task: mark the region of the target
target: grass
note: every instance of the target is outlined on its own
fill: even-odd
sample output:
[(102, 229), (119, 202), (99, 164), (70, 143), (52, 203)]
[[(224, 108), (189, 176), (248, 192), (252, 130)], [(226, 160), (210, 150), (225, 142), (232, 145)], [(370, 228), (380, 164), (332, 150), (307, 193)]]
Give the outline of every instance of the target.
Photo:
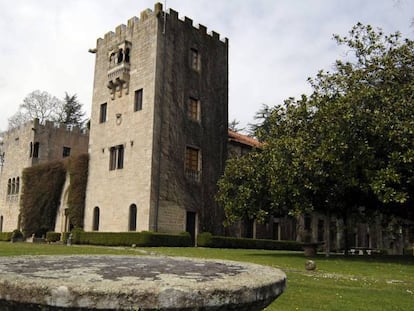
[(328, 258), (321, 256), (313, 258), (317, 265), (317, 272), (306, 272), (303, 265), (307, 259), (300, 252), (292, 252), (257, 250), (239, 250), (196, 248), (115, 248), (82, 246), (42, 245), (22, 243), (15, 244), (9, 243), (0, 243), (0, 256), (25, 255), (55, 255), (78, 254), (116, 254), (139, 255), (143, 252), (175, 256), (183, 256), (203, 258), (214, 258), (255, 263), (280, 268), (288, 275), (288, 285), (285, 293), (266, 309), (266, 311), (281, 310), (412, 310), (414, 306), (414, 257), (383, 257), (355, 256), (347, 258), (340, 256), (332, 256)]

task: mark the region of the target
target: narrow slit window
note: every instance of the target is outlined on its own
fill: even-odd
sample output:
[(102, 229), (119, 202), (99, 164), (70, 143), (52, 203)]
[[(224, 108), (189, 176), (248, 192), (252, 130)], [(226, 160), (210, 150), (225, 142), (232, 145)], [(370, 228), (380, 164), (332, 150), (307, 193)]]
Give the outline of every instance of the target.
[(99, 207), (95, 207), (93, 211), (93, 219), (92, 230), (95, 231), (99, 231), (100, 217), (100, 211)]
[(195, 49), (191, 49), (190, 52), (190, 64), (192, 69), (198, 71), (199, 71), (201, 66), (200, 65), (200, 56), (199, 51)]
[(143, 102), (143, 89), (138, 89), (140, 90), (135, 91), (134, 102), (134, 111), (138, 111), (142, 110)]
[(109, 169), (111, 170), (115, 170), (116, 168), (116, 155), (117, 151), (115, 147), (111, 147), (110, 150), (110, 158)]
[(134, 204), (133, 203), (130, 207), (129, 216), (129, 231), (136, 231), (137, 227), (137, 206)]
[(99, 123), (105, 123), (107, 119), (107, 103), (103, 103), (105, 104), (101, 104), (100, 107)]
[(39, 156), (40, 143), (39, 142), (35, 142), (33, 146), (33, 158), (38, 158)]
[(124, 164), (124, 147), (123, 145), (119, 145), (117, 148), (118, 153), (117, 156), (117, 169), (122, 169)]
[(8, 195), (12, 194), (11, 193), (11, 188), (12, 190), (11, 183), (11, 179), (8, 179), (7, 192)]

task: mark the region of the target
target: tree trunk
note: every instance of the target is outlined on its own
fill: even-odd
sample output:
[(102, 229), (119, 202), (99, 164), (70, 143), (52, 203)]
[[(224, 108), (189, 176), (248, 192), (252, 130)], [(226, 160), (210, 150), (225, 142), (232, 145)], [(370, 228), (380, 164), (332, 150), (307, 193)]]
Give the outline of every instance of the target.
[(330, 243), (330, 232), (331, 214), (329, 210), (328, 210), (325, 216), (325, 227), (324, 231), (325, 239), (324, 237), (325, 243), (325, 253), (326, 257), (329, 257), (330, 255), (331, 244)]

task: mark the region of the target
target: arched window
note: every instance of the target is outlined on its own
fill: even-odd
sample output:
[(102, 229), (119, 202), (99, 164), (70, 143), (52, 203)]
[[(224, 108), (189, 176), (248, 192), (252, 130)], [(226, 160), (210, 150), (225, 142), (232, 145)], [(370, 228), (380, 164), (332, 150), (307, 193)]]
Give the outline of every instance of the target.
[(16, 182), (14, 177), (12, 180), (11, 190), (11, 194), (15, 194), (16, 192)]
[(117, 57), (117, 62), (118, 64), (122, 63), (122, 62), (124, 58), (124, 56), (123, 49), (119, 49)]
[(137, 207), (135, 204), (131, 204), (129, 210), (129, 231), (136, 231), (137, 227)]
[(16, 194), (18, 194), (20, 190), (20, 179), (18, 176), (16, 179)]
[(128, 63), (130, 62), (130, 50), (131, 49), (127, 48), (125, 50), (125, 62)]
[(115, 53), (111, 53), (110, 56), (109, 63), (110, 61), (110, 66), (113, 66), (115, 64), (116, 56), (115, 58)]
[(95, 207), (93, 211), (93, 219), (92, 230), (95, 231), (99, 231), (100, 214), (100, 210), (99, 207)]
[(11, 179), (8, 179), (7, 192), (8, 195), (12, 194), (11, 193), (12, 188), (11, 183)]

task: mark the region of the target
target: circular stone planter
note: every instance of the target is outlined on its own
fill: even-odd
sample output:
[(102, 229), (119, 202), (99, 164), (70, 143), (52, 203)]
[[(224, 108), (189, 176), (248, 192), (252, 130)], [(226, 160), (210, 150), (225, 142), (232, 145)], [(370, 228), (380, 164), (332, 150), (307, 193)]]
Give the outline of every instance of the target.
[(251, 311), (261, 310), (268, 305), (283, 292), (286, 284), (286, 275), (280, 270), (264, 266), (229, 261), (205, 260), (171, 257), (137, 256), (24, 256), (3, 258), (0, 263), (0, 305), (6, 310), (20, 311), (73, 310), (241, 310)]

